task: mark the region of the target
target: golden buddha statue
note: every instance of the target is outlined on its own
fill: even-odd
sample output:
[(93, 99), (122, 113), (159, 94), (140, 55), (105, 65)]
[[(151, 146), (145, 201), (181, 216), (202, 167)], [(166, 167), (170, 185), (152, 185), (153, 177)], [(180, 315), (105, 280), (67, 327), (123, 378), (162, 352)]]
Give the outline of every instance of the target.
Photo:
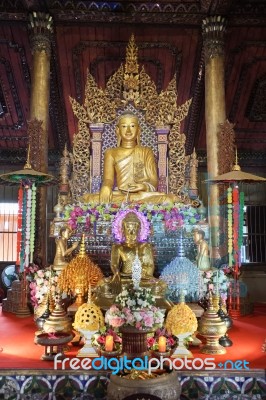
[(55, 241), (56, 243), (56, 250), (54, 259), (53, 264), (53, 269), (56, 271), (61, 271), (67, 266), (69, 262), (67, 258), (78, 246), (79, 242), (74, 242), (71, 247), (68, 248), (68, 240), (72, 234), (72, 230), (68, 227), (64, 226), (60, 230), (58, 238), (57, 237)]
[(197, 247), (197, 254), (196, 258), (197, 266), (201, 271), (207, 271), (211, 270), (210, 260), (209, 253), (209, 247), (207, 241), (203, 238), (205, 238), (205, 232), (202, 230), (195, 229), (193, 233), (193, 235), (194, 241)]
[[(118, 147), (107, 149), (104, 156), (104, 161), (103, 182), (99, 193), (89, 194), (82, 195), (81, 201), (103, 203), (130, 201), (146, 202), (153, 203), (174, 202), (178, 201), (178, 197), (172, 194), (167, 194), (156, 191), (158, 182), (157, 168), (153, 152), (151, 148), (140, 145), (140, 127), (138, 117), (131, 113), (127, 113), (120, 116), (116, 130), (118, 141)], [(113, 189), (116, 182), (117, 188)]]
[(93, 301), (99, 306), (104, 309), (109, 308), (113, 303), (115, 298), (122, 290), (122, 288), (128, 285), (133, 285), (134, 263), (138, 262), (140, 267), (141, 274), (140, 279), (140, 287), (148, 287), (152, 289), (152, 293), (156, 300), (156, 306), (166, 309), (172, 309), (172, 302), (165, 299), (165, 294), (167, 286), (165, 282), (157, 279), (153, 276), (155, 267), (152, 247), (150, 243), (140, 241), (139, 236), (141, 228), (141, 223), (135, 212), (129, 211), (122, 221), (122, 229), (123, 239), (122, 243), (116, 243), (112, 245), (111, 254), (111, 268), (113, 276), (104, 279), (97, 285)]

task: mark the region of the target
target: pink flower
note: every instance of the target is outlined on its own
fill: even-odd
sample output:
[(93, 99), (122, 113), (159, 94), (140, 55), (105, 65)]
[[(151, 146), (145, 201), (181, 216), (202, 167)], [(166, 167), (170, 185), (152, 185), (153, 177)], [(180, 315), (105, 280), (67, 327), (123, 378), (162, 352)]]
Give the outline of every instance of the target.
[(99, 336), (97, 340), (98, 343), (101, 344), (105, 344), (106, 338), (102, 336)]
[(154, 337), (148, 337), (147, 340), (148, 347), (149, 345), (150, 347), (154, 345), (155, 344), (155, 340)]
[(170, 338), (167, 338), (167, 345), (171, 347), (175, 345), (175, 341), (172, 337), (168, 337)]
[(109, 310), (110, 313), (116, 313), (120, 311), (116, 305), (112, 305)]
[(127, 313), (129, 314), (126, 314), (126, 323), (130, 324), (130, 323), (134, 321), (134, 318), (132, 314), (131, 313)]
[(120, 317), (116, 316), (110, 319), (110, 324), (114, 327), (119, 327), (123, 325), (124, 323), (124, 319), (123, 319)]
[(41, 278), (45, 277), (44, 276), (44, 272), (42, 270), (38, 270), (37, 272), (37, 276)]
[(209, 290), (213, 290), (214, 289), (214, 285), (213, 284), (209, 284)]
[(122, 343), (122, 338), (117, 335), (115, 335), (114, 340), (114, 341), (118, 343)]
[(33, 282), (30, 282), (29, 286), (31, 290), (32, 288), (32, 290), (36, 288), (36, 286), (37, 286), (35, 281), (31, 281)]
[(143, 320), (145, 324), (145, 326), (152, 327), (153, 325), (153, 321), (154, 323), (153, 318), (153, 316), (149, 315), (145, 315), (143, 319)]

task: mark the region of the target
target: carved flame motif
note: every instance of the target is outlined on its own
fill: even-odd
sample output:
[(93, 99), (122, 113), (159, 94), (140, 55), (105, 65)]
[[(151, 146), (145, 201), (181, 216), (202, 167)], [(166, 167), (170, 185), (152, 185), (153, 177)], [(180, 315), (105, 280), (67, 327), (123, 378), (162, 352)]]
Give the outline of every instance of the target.
[(137, 105), (140, 101), (139, 90), (139, 66), (137, 62), (137, 56), (138, 50), (135, 44), (134, 36), (132, 35), (129, 42), (126, 53), (126, 61), (124, 77), (124, 86), (123, 97), (125, 102), (132, 101)]

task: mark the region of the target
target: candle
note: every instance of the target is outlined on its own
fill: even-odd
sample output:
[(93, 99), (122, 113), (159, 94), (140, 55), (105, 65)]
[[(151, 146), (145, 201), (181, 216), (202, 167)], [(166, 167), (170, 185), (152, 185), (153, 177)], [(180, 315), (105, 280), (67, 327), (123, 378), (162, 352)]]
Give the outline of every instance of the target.
[(107, 335), (106, 337), (105, 346), (105, 350), (108, 351), (113, 351), (113, 336), (111, 335)]
[(160, 336), (159, 339), (159, 352), (166, 352), (166, 337), (162, 336)]

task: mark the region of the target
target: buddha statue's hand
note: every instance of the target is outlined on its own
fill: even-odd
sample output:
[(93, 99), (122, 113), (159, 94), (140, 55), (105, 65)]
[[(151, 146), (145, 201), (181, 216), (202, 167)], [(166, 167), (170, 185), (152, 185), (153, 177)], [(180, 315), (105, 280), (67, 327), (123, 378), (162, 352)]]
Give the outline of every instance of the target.
[(147, 191), (147, 187), (146, 184), (142, 183), (132, 183), (134, 184), (130, 184), (124, 187), (124, 186), (119, 187), (119, 191), (120, 190), (124, 192), (136, 193), (142, 191)]
[(102, 186), (102, 187), (99, 194), (99, 198), (100, 202), (106, 203), (110, 203), (112, 198), (112, 189), (108, 186)]
[(113, 294), (118, 295), (121, 291), (121, 279), (119, 271), (117, 271), (114, 275), (111, 281), (111, 285), (110, 283), (111, 289)]

